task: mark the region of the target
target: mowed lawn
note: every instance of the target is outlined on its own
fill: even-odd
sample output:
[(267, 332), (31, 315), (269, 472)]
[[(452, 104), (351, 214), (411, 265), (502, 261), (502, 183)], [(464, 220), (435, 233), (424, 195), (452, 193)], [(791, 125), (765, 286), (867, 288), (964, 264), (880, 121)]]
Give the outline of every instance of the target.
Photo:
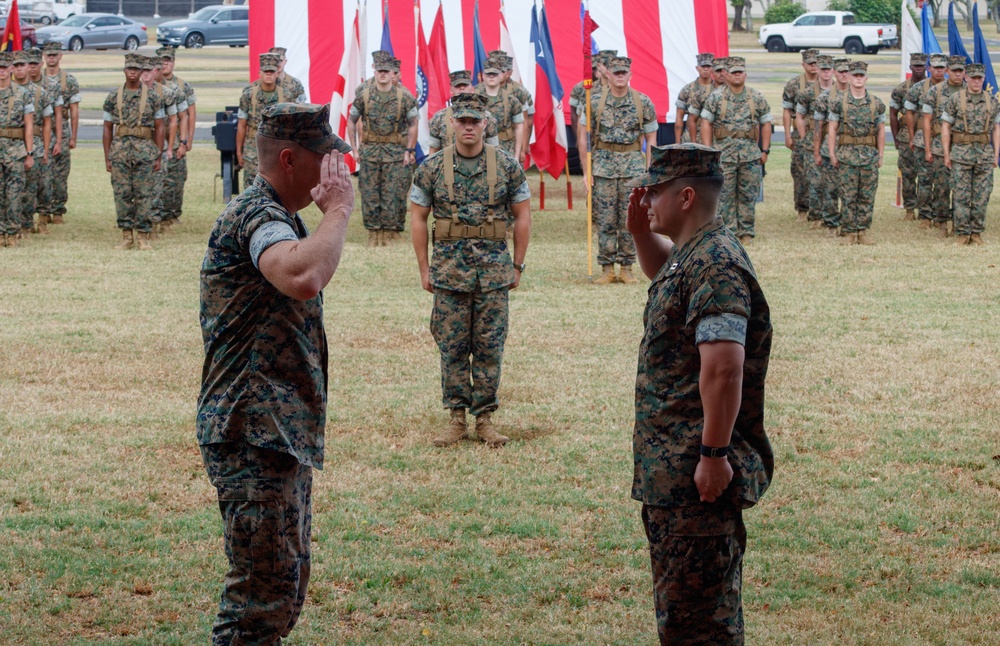
[[(652, 644), (655, 636), (648, 557), (637, 504), (630, 500), (632, 400), (646, 284), (598, 288), (587, 283), (585, 199), (577, 186), (575, 211), (566, 211), (564, 183), (548, 179), (546, 212), (536, 210), (524, 282), (511, 298), (511, 322), (497, 423), (514, 441), (501, 451), (468, 442), (442, 451), (429, 442), (447, 418), (441, 407), (437, 350), (428, 332), (431, 296), (420, 289), (411, 248), (368, 249), (357, 209), (341, 268), (324, 294), (331, 353), (326, 468), (315, 479), (313, 565), (310, 599), (290, 644)], [(872, 247), (843, 247), (794, 221), (786, 148), (774, 146), (751, 255), (771, 306), (775, 335), (768, 385), (767, 425), (778, 459), (774, 484), (759, 506), (746, 514), (750, 542), (743, 576), (749, 644), (995, 644), (1000, 628), (1000, 417), (997, 393), (1000, 376), (1000, 206), (991, 204), (984, 247), (958, 247), (902, 221), (894, 200), (895, 154), (889, 151), (878, 195)], [(146, 253), (117, 251), (112, 192), (98, 147), (84, 145), (73, 157), (68, 223), (18, 249), (0, 249), (0, 625), (4, 644), (205, 644), (225, 570), (218, 510), (195, 443), (194, 420), (202, 357), (198, 312), (198, 273), (209, 230), (224, 205), (212, 196), (217, 154), (204, 144), (193, 150), (183, 223)], [(320, 217), (313, 206), (303, 214), (312, 228)], [(796, 71), (788, 54), (783, 76)]]

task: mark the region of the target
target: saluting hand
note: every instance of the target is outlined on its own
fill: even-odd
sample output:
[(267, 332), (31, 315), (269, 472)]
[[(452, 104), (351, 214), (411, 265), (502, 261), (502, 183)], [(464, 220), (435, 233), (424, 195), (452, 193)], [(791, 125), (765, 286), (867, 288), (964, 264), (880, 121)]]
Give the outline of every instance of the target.
[(626, 226), (628, 231), (632, 234), (633, 238), (642, 237), (651, 233), (648, 217), (648, 210), (641, 202), (647, 190), (645, 187), (638, 187), (633, 189), (629, 199), (629, 203), (627, 209), (627, 217)]
[(321, 175), (319, 184), (311, 190), (311, 195), (315, 203), (325, 215), (338, 211), (342, 212), (345, 218), (349, 218), (354, 206), (354, 190), (351, 180), (350, 171), (343, 154), (336, 150), (324, 156), (321, 167)]

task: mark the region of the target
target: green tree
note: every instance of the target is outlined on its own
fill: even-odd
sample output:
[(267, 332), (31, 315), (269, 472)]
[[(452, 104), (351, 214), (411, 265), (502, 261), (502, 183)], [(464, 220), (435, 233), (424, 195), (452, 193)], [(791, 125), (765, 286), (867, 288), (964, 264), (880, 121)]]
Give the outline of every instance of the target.
[(732, 27), (732, 31), (745, 31), (742, 20), (743, 9), (748, 6), (748, 0), (730, 0), (732, 5), (734, 8), (734, 15)]
[(765, 21), (767, 24), (791, 22), (807, 11), (801, 3), (790, 0), (775, 0), (765, 13)]

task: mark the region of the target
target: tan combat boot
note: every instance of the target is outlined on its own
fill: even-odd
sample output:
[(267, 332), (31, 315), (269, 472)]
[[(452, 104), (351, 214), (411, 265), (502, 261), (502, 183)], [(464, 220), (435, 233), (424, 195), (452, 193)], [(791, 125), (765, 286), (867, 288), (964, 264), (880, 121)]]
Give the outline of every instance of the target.
[(937, 225), (940, 229), (938, 235), (942, 238), (948, 238), (950, 234), (949, 231), (949, 227), (948, 222), (942, 222)]
[(843, 245), (852, 245), (858, 243), (858, 233), (846, 233), (841, 237), (840, 244)]
[(919, 222), (918, 227), (922, 229), (927, 229), (931, 228), (931, 221), (927, 219), (921, 219)]
[(387, 231), (383, 229), (377, 230), (377, 246), (384, 247), (388, 246), (387, 237)]
[(748, 235), (743, 235), (738, 237), (741, 244), (745, 247), (750, 245), (753, 241), (753, 237)]
[(620, 268), (619, 282), (626, 284), (634, 284), (638, 282), (638, 279), (633, 275), (632, 269), (630, 265), (625, 265)]
[(980, 233), (973, 233), (970, 237), (970, 244), (980, 246), (987, 244), (982, 238)]
[(150, 237), (150, 233), (146, 232), (137, 232), (137, 249), (141, 251), (147, 251), (153, 249), (149, 242), (151, 238)]
[(433, 444), (439, 447), (443, 447), (451, 445), (467, 437), (466, 409), (462, 408), (451, 410), (451, 416), (449, 422), (441, 436), (434, 439)]
[(387, 244), (394, 244), (398, 243), (401, 239), (401, 235), (399, 231), (391, 230), (386, 230), (385, 237)]
[(367, 248), (373, 248), (379, 246), (379, 231), (371, 229), (368, 232), (368, 239), (366, 245)]
[(903, 219), (903, 221), (913, 221), (916, 219), (916, 215), (914, 209), (906, 209)]
[(867, 230), (861, 231), (857, 234), (857, 244), (870, 246), (876, 244), (868, 235)]
[(62, 215), (53, 215), (52, 218), (52, 224), (56, 224), (59, 225), (64, 224), (64, 220)]
[(797, 217), (799, 222), (805, 222), (807, 219), (808, 213), (805, 211), (798, 211)]
[(494, 448), (502, 446), (508, 442), (509, 438), (496, 432), (489, 413), (484, 413), (477, 416), (475, 428), (478, 437), (489, 446)]
[(837, 227), (825, 227), (826, 231), (826, 237), (831, 238), (837, 238), (839, 235), (839, 231)]
[(602, 275), (593, 281), (593, 285), (608, 285), (616, 282), (616, 278), (613, 265), (606, 265), (602, 267)]
[(972, 236), (966, 235), (957, 235), (954, 244), (959, 246), (966, 245), (970, 244), (970, 237)]
[(37, 232), (42, 235), (50, 235), (49, 226), (51, 222), (51, 217), (47, 215), (39, 215), (37, 227)]
[(18, 234), (5, 234), (4, 239), (5, 237), (5, 247), (18, 247), (19, 245)]
[(122, 230), (122, 239), (120, 243), (116, 245), (116, 249), (127, 250), (133, 248), (135, 241), (134, 230)]
[(822, 220), (814, 220), (810, 225), (810, 229), (822, 229), (824, 225)]

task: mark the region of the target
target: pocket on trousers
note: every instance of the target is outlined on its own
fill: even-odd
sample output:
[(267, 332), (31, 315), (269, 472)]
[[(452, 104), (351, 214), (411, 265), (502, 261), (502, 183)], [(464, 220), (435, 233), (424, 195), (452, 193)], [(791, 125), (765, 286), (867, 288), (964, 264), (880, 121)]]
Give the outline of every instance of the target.
[(235, 567), (249, 572), (272, 573), (277, 570), (287, 549), (284, 524), (283, 481), (279, 479), (260, 478), (217, 482), (219, 499), (225, 520), (226, 543)]

